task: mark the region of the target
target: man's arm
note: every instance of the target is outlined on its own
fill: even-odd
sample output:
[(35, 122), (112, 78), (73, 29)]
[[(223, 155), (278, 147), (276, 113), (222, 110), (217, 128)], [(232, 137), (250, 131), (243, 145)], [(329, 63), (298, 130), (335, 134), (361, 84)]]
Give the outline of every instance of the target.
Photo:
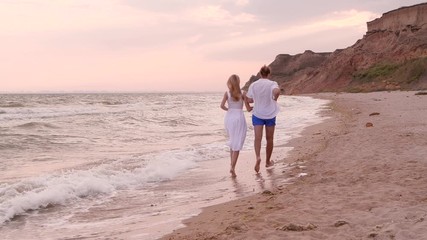
[(281, 92), (279, 88), (274, 88), (273, 91), (273, 98), (276, 102), (278, 98), (280, 94), (280, 92)]
[(250, 103), (254, 103), (253, 96), (253, 86), (252, 83), (249, 87), (247, 94), (246, 92), (244, 92), (244, 96), (245, 96), (247, 102)]

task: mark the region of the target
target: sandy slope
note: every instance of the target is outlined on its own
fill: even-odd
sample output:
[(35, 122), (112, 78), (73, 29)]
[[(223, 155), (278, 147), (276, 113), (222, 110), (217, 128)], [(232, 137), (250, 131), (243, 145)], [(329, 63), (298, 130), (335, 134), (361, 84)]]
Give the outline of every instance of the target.
[[(301, 172), (308, 172), (307, 176), (298, 178), (293, 184), (275, 186), (267, 191), (245, 198), (207, 208), (198, 216), (186, 221), (187, 227), (175, 231), (163, 239), (362, 239), (427, 239), (427, 95), (415, 95), (416, 92), (375, 92), (377, 93), (339, 94), (317, 94), (311, 96), (332, 99), (331, 110), (324, 113), (332, 117), (323, 123), (304, 130), (304, 136), (293, 141), (291, 145), (295, 147), (291, 155), (278, 164), (294, 164), (294, 169), (283, 172), (283, 177), (295, 176)], [(367, 127), (368, 122), (374, 126)]]

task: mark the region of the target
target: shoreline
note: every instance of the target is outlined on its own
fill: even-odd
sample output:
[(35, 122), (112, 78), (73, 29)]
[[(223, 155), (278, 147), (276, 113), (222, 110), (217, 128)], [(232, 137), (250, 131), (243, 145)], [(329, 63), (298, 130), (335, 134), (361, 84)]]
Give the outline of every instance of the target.
[[(423, 177), (427, 171), (427, 115), (426, 96), (418, 96), (413, 92), (381, 92), (352, 94), (348, 93), (323, 93), (305, 95), (316, 98), (332, 100), (329, 105), (332, 110), (323, 112), (330, 117), (321, 123), (305, 128), (300, 137), (290, 141), (288, 145), (294, 147), (280, 164), (295, 166), (283, 172), (283, 178), (296, 177), (293, 183), (274, 186), (267, 191), (203, 209), (201, 214), (184, 221), (185, 226), (160, 239), (352, 239), (427, 239), (427, 180)], [(305, 177), (297, 177), (302, 172), (308, 173)], [(372, 123), (372, 128), (365, 124)]]

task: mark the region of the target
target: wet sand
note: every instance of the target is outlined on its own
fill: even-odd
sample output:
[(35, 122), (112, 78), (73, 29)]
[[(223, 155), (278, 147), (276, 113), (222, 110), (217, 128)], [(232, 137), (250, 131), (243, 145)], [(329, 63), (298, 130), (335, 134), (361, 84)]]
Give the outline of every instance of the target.
[[(185, 227), (177, 230), (161, 239), (404, 239), (427, 239), (427, 95), (416, 95), (417, 92), (374, 92), (376, 93), (340, 94), (316, 94), (310, 96), (332, 100), (331, 109), (323, 113), (331, 117), (322, 123), (305, 129), (302, 137), (294, 140), (288, 145), (294, 147), (290, 154), (278, 161), (272, 170), (262, 169), (264, 176), (273, 171), (277, 179), (274, 183), (254, 190), (253, 195), (206, 208), (199, 215), (184, 221)], [(239, 176), (239, 162), (237, 167)]]

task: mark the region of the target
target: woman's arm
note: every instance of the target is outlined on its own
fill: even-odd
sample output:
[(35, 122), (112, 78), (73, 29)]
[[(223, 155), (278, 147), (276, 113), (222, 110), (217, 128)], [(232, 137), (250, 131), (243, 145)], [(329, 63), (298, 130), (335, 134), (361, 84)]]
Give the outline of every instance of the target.
[(228, 95), (226, 91), (224, 95), (220, 106), (221, 108), (222, 109), (226, 111), (228, 111), (228, 109), (225, 105), (226, 102), (228, 98)]
[(250, 104), (248, 100), (248, 98), (245, 93), (242, 95), (245, 106), (248, 112), (251, 112), (253, 108), (254, 107), (250, 106)]

